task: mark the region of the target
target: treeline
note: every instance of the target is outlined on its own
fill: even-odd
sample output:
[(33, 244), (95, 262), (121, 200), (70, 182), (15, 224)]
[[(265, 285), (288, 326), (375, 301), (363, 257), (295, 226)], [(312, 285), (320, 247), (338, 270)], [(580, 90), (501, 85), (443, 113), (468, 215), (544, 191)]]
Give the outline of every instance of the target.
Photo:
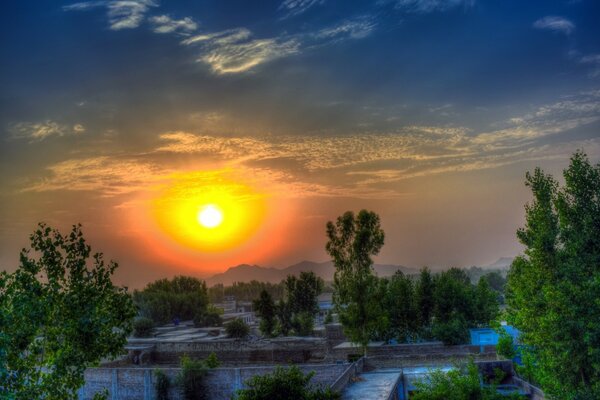
[(293, 334), (306, 337), (312, 333), (314, 325), (314, 319), (319, 310), (317, 297), (323, 290), (324, 282), (312, 272), (301, 272), (299, 276), (290, 275), (281, 283), (284, 287), (284, 297), (276, 302), (267, 290), (263, 290), (260, 295), (253, 303), (256, 314), (261, 318), (260, 327), (261, 333), (268, 337)]
[(261, 282), (256, 280), (253, 280), (249, 282), (235, 282), (230, 286), (225, 286), (222, 284), (216, 284), (208, 289), (208, 296), (211, 303), (220, 303), (224, 301), (226, 297), (232, 296), (238, 301), (252, 301), (258, 298), (262, 291), (267, 291), (272, 298), (276, 301), (283, 299), (285, 294), (285, 281), (278, 283)]

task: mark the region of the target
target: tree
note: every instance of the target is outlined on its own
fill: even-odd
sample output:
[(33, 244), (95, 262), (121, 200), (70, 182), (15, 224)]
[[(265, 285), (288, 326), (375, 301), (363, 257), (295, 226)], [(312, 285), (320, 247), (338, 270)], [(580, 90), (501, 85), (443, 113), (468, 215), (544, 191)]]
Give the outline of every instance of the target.
[(246, 383), (247, 388), (238, 391), (234, 398), (237, 400), (286, 400), (290, 399), (299, 400), (335, 400), (340, 398), (340, 395), (329, 388), (324, 389), (319, 387), (314, 387), (309, 383), (314, 375), (314, 371), (305, 375), (296, 365), (288, 368), (277, 367), (273, 373), (264, 375), (257, 375), (249, 379)]
[(397, 271), (390, 279), (387, 287), (385, 301), (385, 308), (387, 312), (391, 329), (391, 336), (401, 342), (406, 342), (417, 336), (417, 321), (418, 323), (416, 301), (413, 283), (411, 279), (403, 274), (401, 271)]
[(347, 212), (338, 218), (335, 223), (327, 222), (327, 231), (328, 241), (326, 245), (326, 250), (333, 260), (336, 270), (334, 276), (334, 304), (345, 333), (353, 342), (362, 345), (364, 353), (374, 333), (381, 330), (381, 326), (385, 323), (385, 314), (383, 310), (381, 299), (376, 296), (378, 292), (378, 279), (373, 273), (373, 261), (371, 257), (378, 254), (384, 243), (384, 233), (380, 226), (380, 219), (376, 213), (365, 210), (361, 210), (356, 216), (353, 212)]
[(314, 272), (310, 271), (311, 272), (302, 271), (300, 274), (299, 279), (292, 275), (288, 276), (284, 282), (286, 287), (287, 300), (290, 304), (293, 313), (307, 313), (313, 315), (319, 313), (318, 298), (324, 288), (324, 282), (320, 277), (316, 276)]
[(84, 384), (84, 372), (87, 367), (97, 365), (101, 359), (114, 357), (122, 353), (136, 312), (126, 288), (113, 286), (111, 278), (118, 265), (113, 261), (106, 263), (99, 252), (90, 257), (92, 248), (85, 241), (80, 225), (74, 226), (69, 234), (65, 235), (43, 224), (39, 224), (38, 229), (30, 236), (31, 248), (20, 252), (20, 265), (14, 273), (0, 272), (0, 398), (24, 399), (77, 399), (77, 388)]
[(208, 296), (205, 282), (196, 278), (183, 276), (176, 276), (172, 280), (166, 279), (161, 279), (149, 284), (141, 291), (134, 291), (133, 300), (138, 307), (141, 315), (150, 318), (157, 324), (163, 324), (171, 322), (175, 318), (186, 320), (191, 320), (200, 314), (199, 318), (206, 313), (208, 304)]
[(430, 326), (434, 308), (434, 286), (433, 279), (431, 272), (428, 268), (423, 268), (420, 273), (419, 280), (415, 289), (416, 302), (418, 317), (418, 322), (420, 326), (421, 334), (426, 337), (429, 337), (428, 329)]
[(435, 370), (431, 372), (428, 379), (416, 382), (416, 391), (411, 398), (414, 400), (497, 400), (524, 399), (526, 398), (517, 394), (508, 395), (497, 393), (495, 385), (485, 386), (481, 385), (480, 375), (478, 367), (472, 361), (467, 364), (460, 366), (447, 372), (439, 370)]
[(555, 398), (568, 399), (600, 398), (600, 304), (597, 300), (600, 296), (600, 165), (592, 166), (584, 152), (577, 152), (572, 156), (569, 167), (564, 171), (564, 186), (560, 186), (555, 179), (538, 168), (526, 175), (526, 184), (532, 191), (533, 201), (525, 206), (526, 216), (525, 227), (518, 230), (517, 237), (525, 247), (524, 254), (514, 260), (508, 275), (507, 294), (509, 321), (521, 331), (520, 341), (524, 344), (523, 358), (534, 360), (535, 368), (529, 369), (547, 394)]
[(189, 356), (185, 355), (180, 359), (181, 370), (177, 377), (177, 383), (182, 395), (185, 400), (204, 400), (209, 398), (208, 393), (208, 387), (205, 381), (205, 377), (210, 369), (218, 367), (219, 363), (214, 353), (212, 353), (204, 360), (192, 360)]
[(253, 302), (253, 307), (257, 315), (257, 316), (261, 318), (260, 327), (262, 334), (268, 337), (273, 336), (273, 332), (275, 328), (276, 324), (277, 309), (272, 297), (267, 290), (263, 290), (260, 295), (260, 297)]
[(237, 318), (225, 324), (225, 329), (228, 336), (232, 338), (242, 339), (247, 337), (250, 331), (249, 327), (241, 318)]
[(222, 325), (222, 320), (221, 315), (223, 314), (222, 310), (217, 308), (213, 305), (209, 304), (204, 311), (197, 312), (194, 318), (194, 325), (201, 327), (214, 327)]

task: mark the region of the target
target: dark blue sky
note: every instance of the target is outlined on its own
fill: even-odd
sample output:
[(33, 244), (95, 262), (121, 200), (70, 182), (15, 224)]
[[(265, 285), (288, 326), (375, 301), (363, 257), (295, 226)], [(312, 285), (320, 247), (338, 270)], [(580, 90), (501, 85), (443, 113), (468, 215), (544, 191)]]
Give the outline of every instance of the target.
[[(411, 264), (478, 263), (519, 251), (514, 236), (527, 195), (522, 186), (523, 171), (538, 164), (558, 173), (575, 149), (584, 148), (595, 162), (600, 154), (600, 2), (589, 0), (502, 1), (478, 0), (399, 0), (343, 1), (321, 0), (227, 1), (95, 0), (80, 2), (38, 1), (7, 1), (0, 17), (0, 125), (1, 211), (0, 253), (14, 253), (34, 222), (43, 218), (59, 225), (85, 220), (91, 229), (104, 233), (100, 219), (123, 223), (124, 216), (112, 211), (151, 195), (147, 185), (176, 171), (226, 170), (236, 178), (254, 176), (254, 184), (298, 204), (297, 212), (316, 216), (299, 228), (288, 227), (292, 239), (297, 229), (319, 231), (325, 221), (346, 208), (375, 206), (388, 219), (392, 239), (400, 244), (383, 255), (384, 261)], [(507, 191), (515, 191), (514, 210), (497, 211), (495, 200), (476, 214), (463, 216), (464, 241), (448, 240), (451, 224), (442, 199), (456, 198), (456, 204), (480, 204)], [(321, 235), (280, 253), (246, 260), (276, 265), (301, 259), (323, 257)], [(419, 212), (426, 216), (439, 213), (436, 227), (415, 221)], [(432, 252), (419, 244), (435, 230), (431, 244), (442, 250)], [(108, 248), (122, 251), (103, 233), (97, 234)], [(481, 184), (475, 195), (459, 188)], [(477, 230), (484, 218), (489, 238)], [(225, 265), (234, 259), (228, 255), (213, 265)], [(136, 233), (128, 232), (132, 240), (142, 243)], [(420, 211), (397, 213), (396, 207)], [(167, 263), (156, 261), (157, 272)], [(245, 259), (241, 249), (235, 260)]]

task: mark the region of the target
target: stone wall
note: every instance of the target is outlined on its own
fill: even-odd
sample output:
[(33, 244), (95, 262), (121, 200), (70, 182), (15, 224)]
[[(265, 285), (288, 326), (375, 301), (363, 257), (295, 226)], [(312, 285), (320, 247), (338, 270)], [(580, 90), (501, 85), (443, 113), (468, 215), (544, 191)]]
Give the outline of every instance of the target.
[(513, 381), (516, 385), (520, 386), (529, 396), (530, 400), (545, 400), (545, 395), (541, 389), (522, 379), (517, 376), (513, 376)]
[[(84, 400), (92, 399), (95, 393), (101, 392), (106, 389), (111, 400), (155, 400), (155, 377), (153, 368), (91, 368), (85, 371), (85, 386), (79, 390), (79, 399)], [(229, 400), (235, 391), (243, 387), (245, 381), (256, 375), (263, 375), (272, 372), (275, 366), (262, 366), (260, 367), (228, 368), (218, 368), (210, 371), (206, 377), (206, 385), (209, 389), (210, 398), (216, 400)], [(342, 374), (349, 368), (350, 364), (326, 364), (304, 365), (298, 366), (305, 373), (315, 370), (315, 374), (311, 381), (314, 385), (324, 385), (329, 386), (335, 383)], [(163, 368), (163, 372), (174, 382), (180, 368)], [(183, 399), (174, 386), (169, 397), (174, 400)]]
[(328, 352), (326, 339), (321, 338), (278, 338), (278, 339), (250, 341), (227, 339), (208, 341), (189, 341), (153, 342), (154, 348), (151, 354), (150, 361), (154, 364), (165, 364), (177, 365), (181, 356), (185, 354), (194, 359), (203, 359), (214, 352), (219, 360), (225, 363), (245, 364), (304, 363), (324, 360)]

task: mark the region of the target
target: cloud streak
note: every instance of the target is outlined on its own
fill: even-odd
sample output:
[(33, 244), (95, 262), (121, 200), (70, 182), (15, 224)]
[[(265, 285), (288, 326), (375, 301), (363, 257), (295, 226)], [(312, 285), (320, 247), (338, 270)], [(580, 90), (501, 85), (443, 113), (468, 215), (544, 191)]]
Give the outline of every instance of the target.
[(110, 30), (134, 29), (140, 26), (150, 8), (158, 6), (158, 3), (152, 0), (108, 0), (106, 1), (92, 1), (75, 3), (70, 5), (64, 6), (62, 10), (69, 11), (85, 11), (99, 7), (105, 7), (107, 10), (107, 14)]
[(537, 29), (548, 30), (569, 35), (575, 30), (575, 24), (569, 20), (562, 17), (556, 16), (546, 16), (534, 22), (533, 27)]
[(63, 136), (80, 134), (85, 131), (85, 127), (79, 123), (72, 126), (60, 123), (51, 120), (47, 120), (42, 122), (21, 122), (13, 124), (8, 127), (13, 139), (28, 139), (30, 143), (42, 141), (50, 137), (55, 136), (61, 137)]
[(475, 0), (381, 0), (379, 4), (393, 3), (396, 9), (412, 13), (422, 14), (448, 10), (459, 6), (468, 7), (474, 6)]
[(170, 33), (176, 33), (189, 34), (197, 29), (198, 25), (192, 18), (188, 17), (178, 20), (172, 19), (169, 15), (153, 16), (149, 20), (153, 27), (153, 32), (161, 34)]

